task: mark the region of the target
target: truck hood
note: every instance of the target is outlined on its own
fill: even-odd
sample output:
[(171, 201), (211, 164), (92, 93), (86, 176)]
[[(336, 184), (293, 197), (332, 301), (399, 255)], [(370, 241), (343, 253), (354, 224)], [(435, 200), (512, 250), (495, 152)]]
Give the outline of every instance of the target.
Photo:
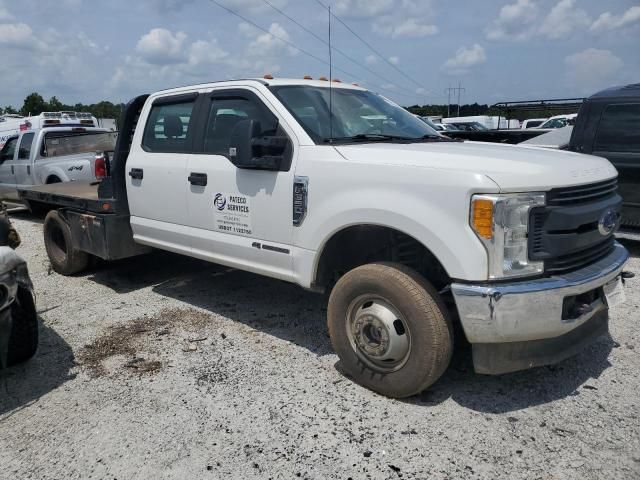
[(546, 190), (557, 187), (587, 184), (609, 179), (617, 175), (617, 171), (608, 160), (598, 157), (570, 152), (549, 150), (540, 148), (477, 142), (451, 142), (433, 143), (427, 142), (406, 144), (390, 143), (373, 143), (336, 146), (337, 151), (346, 158), (355, 162), (383, 164), (399, 166), (422, 167), (433, 169), (461, 171), (485, 175), (493, 180), (503, 192)]

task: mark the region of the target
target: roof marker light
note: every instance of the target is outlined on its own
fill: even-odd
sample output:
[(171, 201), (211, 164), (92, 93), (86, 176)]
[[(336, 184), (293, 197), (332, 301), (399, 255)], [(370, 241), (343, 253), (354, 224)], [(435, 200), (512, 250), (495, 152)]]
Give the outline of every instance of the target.
[(265, 74), (263, 78), (267, 80), (272, 80), (275, 78), (270, 74)]

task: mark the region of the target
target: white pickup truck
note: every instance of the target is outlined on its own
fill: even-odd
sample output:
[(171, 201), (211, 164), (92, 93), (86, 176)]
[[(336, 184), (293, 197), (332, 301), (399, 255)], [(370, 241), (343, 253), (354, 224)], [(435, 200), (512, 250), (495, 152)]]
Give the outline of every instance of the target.
[(531, 148), (450, 140), (384, 97), (357, 86), (308, 80), (263, 80), (253, 79), (204, 84), (162, 91), (133, 99), (126, 108), (109, 176), (96, 187), (76, 182), (19, 190), (27, 204), (55, 206), (44, 222), (44, 239), (53, 268), (64, 275), (83, 271), (91, 254), (107, 260), (128, 257), (155, 247), (291, 282), (328, 295), (328, 327), (332, 343), (345, 371), (358, 383), (391, 397), (407, 397), (428, 388), (444, 373), (451, 359), (455, 322), (472, 345), (475, 370), (481, 373), (498, 374), (556, 362), (573, 354), (607, 330), (609, 306), (622, 300), (627, 251), (614, 240), (621, 200), (617, 192), (617, 172), (608, 161), (593, 156)]
[(5, 199), (18, 200), (17, 189), (37, 185), (75, 181), (93, 181), (105, 175), (104, 164), (96, 170), (96, 152), (104, 150), (105, 139), (114, 141), (116, 134), (105, 129), (90, 127), (50, 127), (33, 130), (26, 130), (8, 137), (0, 152), (0, 196)]

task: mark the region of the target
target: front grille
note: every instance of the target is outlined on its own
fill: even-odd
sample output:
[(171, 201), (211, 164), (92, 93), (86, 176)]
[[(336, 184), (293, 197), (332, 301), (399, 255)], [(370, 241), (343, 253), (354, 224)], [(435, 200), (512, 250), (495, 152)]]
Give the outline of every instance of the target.
[(598, 222), (605, 211), (612, 208), (619, 211), (622, 199), (617, 193), (617, 178), (588, 185), (554, 189), (548, 192), (546, 206), (532, 209), (530, 216), (529, 241), (529, 257), (533, 260), (544, 261), (546, 274), (559, 274), (582, 268), (599, 260), (609, 254), (614, 248), (615, 240), (613, 234), (603, 238), (598, 229)]
[(573, 253), (556, 257), (545, 261), (545, 271), (550, 274), (562, 273), (582, 268), (603, 258), (612, 252), (614, 248), (614, 238), (610, 237), (603, 242)]
[(577, 205), (586, 203), (595, 202), (613, 195), (617, 191), (618, 185), (617, 178), (592, 184), (579, 186), (556, 189), (551, 190), (547, 195), (547, 206), (564, 206)]

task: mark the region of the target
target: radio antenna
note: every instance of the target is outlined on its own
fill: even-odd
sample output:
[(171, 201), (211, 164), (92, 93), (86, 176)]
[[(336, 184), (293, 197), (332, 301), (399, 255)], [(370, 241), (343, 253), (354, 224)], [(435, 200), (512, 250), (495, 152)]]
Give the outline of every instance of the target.
[(330, 134), (330, 143), (333, 143), (333, 123), (332, 100), (332, 85), (333, 81), (332, 72), (332, 57), (331, 34), (331, 6), (328, 6), (328, 37), (329, 59), (329, 112)]

